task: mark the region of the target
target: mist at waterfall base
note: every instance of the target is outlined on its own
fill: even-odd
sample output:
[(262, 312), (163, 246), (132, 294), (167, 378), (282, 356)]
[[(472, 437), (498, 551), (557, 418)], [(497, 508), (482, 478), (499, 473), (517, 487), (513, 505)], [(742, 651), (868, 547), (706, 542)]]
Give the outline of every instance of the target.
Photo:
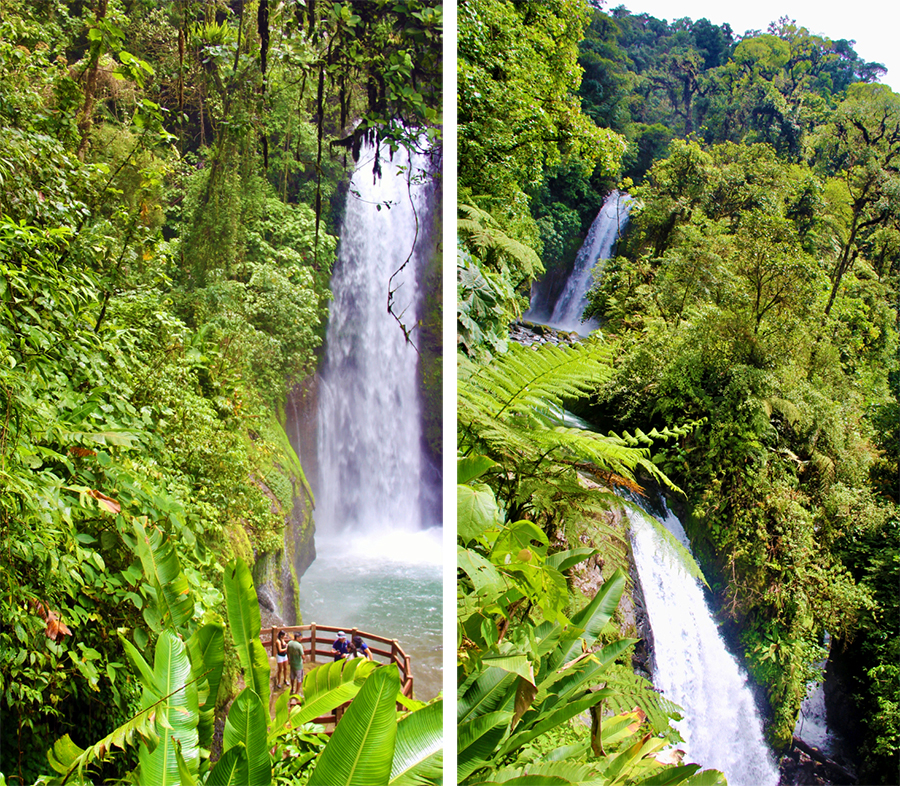
[(587, 294), (593, 284), (593, 270), (598, 261), (609, 258), (621, 232), (627, 223), (632, 203), (630, 195), (614, 190), (607, 197), (592, 224), (575, 260), (573, 268), (551, 310), (547, 305), (538, 305), (540, 298), (537, 289), (532, 299), (532, 308), (524, 315), (527, 320), (542, 323), (559, 330), (569, 332), (573, 331), (585, 336), (600, 325), (594, 320), (582, 321), (582, 314), (588, 305)]
[[(424, 259), (423, 232), (430, 205), (428, 182), (407, 184), (408, 169), (424, 170), (426, 160), (415, 155), (411, 164), (399, 151), (391, 162), (382, 151), (382, 177), (373, 183), (372, 167), (373, 147), (364, 152), (351, 182), (331, 284), (333, 298), (327, 330), (325, 360), (320, 374), (318, 424), (318, 483), (315, 512), (317, 557), (300, 580), (300, 607), (305, 622), (352, 627), (398, 641), (411, 658), (416, 698), (434, 697), (441, 688), (441, 522), (433, 517), (435, 490), (423, 458), (421, 409), (417, 377), (417, 353), (387, 309), (388, 286), (396, 290), (394, 309), (409, 327), (416, 325), (417, 273)], [(391, 277), (414, 250), (408, 264), (391, 282)]]
[[(699, 582), (688, 573), (680, 556), (643, 514), (628, 509), (634, 558), (653, 635), (654, 659), (653, 685), (667, 698), (683, 708), (684, 719), (674, 724), (685, 741), (677, 747), (685, 750), (684, 761), (723, 771), (730, 786), (777, 786), (779, 775), (763, 737), (761, 719), (745, 674), (720, 637)], [(679, 519), (667, 510), (666, 517), (660, 521), (684, 547), (690, 547)]]

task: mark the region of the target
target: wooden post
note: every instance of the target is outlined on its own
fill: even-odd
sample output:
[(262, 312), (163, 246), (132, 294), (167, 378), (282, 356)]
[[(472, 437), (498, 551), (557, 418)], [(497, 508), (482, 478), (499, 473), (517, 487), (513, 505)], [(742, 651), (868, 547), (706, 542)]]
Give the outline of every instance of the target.
[(273, 626), (271, 629), (271, 640), (270, 644), (272, 657), (276, 657), (276, 635), (277, 629)]
[(310, 652), (310, 662), (315, 664), (316, 660), (316, 624), (312, 623), (310, 626), (310, 637), (311, 641)]
[(411, 674), (410, 659), (408, 655), (404, 656), (405, 675), (404, 673), (405, 680), (411, 680)]

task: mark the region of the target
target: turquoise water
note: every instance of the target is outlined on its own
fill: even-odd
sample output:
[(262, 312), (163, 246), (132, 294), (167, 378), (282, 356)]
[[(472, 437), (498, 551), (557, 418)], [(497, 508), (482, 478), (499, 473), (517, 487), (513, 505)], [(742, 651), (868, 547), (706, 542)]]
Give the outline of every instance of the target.
[(340, 540), (322, 541), (317, 537), (317, 558), (300, 579), (300, 606), (304, 624), (344, 626), (348, 633), (352, 627), (397, 640), (411, 659), (415, 698), (422, 700), (434, 698), (441, 689), (442, 675), (442, 588), (440, 554), (441, 528), (435, 528), (405, 538), (399, 543), (391, 544), (391, 537), (361, 538), (350, 533)]

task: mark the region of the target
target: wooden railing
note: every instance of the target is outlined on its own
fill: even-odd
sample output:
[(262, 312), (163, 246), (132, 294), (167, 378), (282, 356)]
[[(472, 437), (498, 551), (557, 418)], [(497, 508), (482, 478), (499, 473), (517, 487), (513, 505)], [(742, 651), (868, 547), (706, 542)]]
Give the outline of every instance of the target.
[[(373, 656), (373, 660), (385, 663), (396, 663), (400, 673), (401, 691), (405, 697), (413, 698), (413, 680), (410, 659), (396, 639), (390, 639), (353, 628), (335, 627), (313, 623), (308, 625), (273, 627), (261, 631), (261, 641), (272, 657), (275, 657), (275, 643), (279, 631), (285, 631), (288, 642), (296, 631), (301, 634), (300, 642), (303, 647), (307, 661), (304, 665), (304, 672), (317, 664), (317, 655), (320, 659), (319, 664), (332, 661), (331, 649), (338, 632), (343, 630), (351, 643), (354, 636), (360, 636), (367, 645)], [(313, 722), (323, 724), (332, 724), (337, 723), (349, 703), (336, 708), (332, 714), (318, 717)]]

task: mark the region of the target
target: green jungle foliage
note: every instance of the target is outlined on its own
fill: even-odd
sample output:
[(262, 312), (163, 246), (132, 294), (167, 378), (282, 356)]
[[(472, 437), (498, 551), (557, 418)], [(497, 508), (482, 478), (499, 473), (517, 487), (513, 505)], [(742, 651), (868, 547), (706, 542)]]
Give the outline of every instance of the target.
[[(47, 746), (68, 733), (72, 742), (57, 758), (105, 739), (155, 694), (131, 650), (184, 666), (186, 657), (171, 630), (188, 636), (225, 617), (224, 566), (237, 557), (249, 563), (284, 553), (284, 524), (293, 516), (311, 534), (309, 489), (278, 415), (288, 388), (314, 370), (324, 331), (339, 217), (339, 184), (366, 134), (407, 146), (424, 131), (439, 143), (441, 7), (412, 0), (278, 5), (267, 2), (12, 2), (0, 7), (0, 711), (3, 728), (0, 768), (8, 783), (29, 784), (51, 772)], [(225, 641), (220, 691), (192, 692), (200, 714), (222, 706), (238, 691), (240, 647)], [(148, 752), (128, 745), (125, 751), (97, 763), (90, 778), (121, 780)], [(196, 750), (181, 746), (191, 776), (197, 774)], [(296, 734), (292, 743), (317, 756), (321, 747)], [(440, 363), (432, 346), (430, 374), (439, 378)], [(133, 724), (115, 740), (133, 739)]]
[[(679, 718), (677, 707), (653, 690), (649, 682), (630, 671), (630, 650), (636, 639), (621, 637), (611, 621), (626, 585), (623, 534), (616, 528), (598, 523), (609, 510), (622, 507), (620, 499), (606, 489), (616, 486), (636, 489), (635, 472), (643, 469), (664, 484), (667, 480), (651, 462), (648, 449), (630, 443), (639, 441), (563, 427), (559, 420), (559, 405), (584, 394), (609, 373), (610, 350), (595, 340), (567, 350), (546, 345), (538, 353), (515, 344), (489, 365), (477, 366), (460, 356), (458, 434), (457, 712), (458, 716), (457, 780), (463, 784), (510, 782), (560, 784), (724, 784), (722, 773), (658, 756), (663, 748), (680, 740), (669, 720)], [(587, 601), (569, 586), (572, 567), (602, 554), (605, 584)], [(589, 546), (551, 550), (551, 538), (573, 540), (578, 524), (585, 524), (593, 542), (604, 542), (603, 550)], [(652, 434), (657, 437), (683, 436), (689, 428)], [(590, 713), (590, 728), (578, 717)]]
[[(146, 575), (164, 580), (163, 588), (178, 586), (186, 588), (163, 596), (156, 608), (167, 621), (156, 643), (152, 667), (126, 638), (121, 640), (142, 684), (141, 711), (90, 748), (82, 749), (67, 735), (55, 743), (47, 758), (59, 777), (43, 781), (52, 786), (89, 784), (88, 768), (117, 748), (138, 747), (138, 765), (128, 780), (140, 786), (219, 784), (226, 786), (269, 786), (273, 781), (273, 762), (282, 759), (280, 774), (291, 782), (325, 786), (351, 786), (355, 783), (410, 784), (441, 774), (442, 734), (441, 700), (426, 706), (402, 696), (397, 664), (378, 666), (364, 659), (331, 662), (310, 670), (303, 676), (303, 704), (290, 707), (290, 693), (281, 692), (270, 717), (269, 704), (270, 660), (260, 640), (260, 616), (258, 600), (247, 563), (239, 559), (225, 566), (223, 580), (232, 640), (239, 657), (246, 686), (232, 702), (225, 721), (221, 755), (213, 765), (208, 757), (214, 734), (216, 700), (224, 664), (224, 626), (218, 620), (190, 626), (192, 605), (188, 583), (169, 541), (137, 524), (134, 533), (147, 545), (143, 553)], [(330, 739), (313, 720), (352, 700)], [(283, 763), (285, 738), (296, 742), (300, 736), (316, 753)], [(411, 711), (398, 718), (397, 702), (412, 706)], [(197, 627), (185, 642), (184, 638), (190, 627)]]
[[(741, 35), (703, 19), (666, 21), (620, 9), (587, 9), (587, 27), (556, 28), (557, 46), (578, 46), (578, 67), (559, 68), (548, 83), (564, 81), (570, 101), (580, 96), (583, 116), (627, 141), (618, 169), (568, 147), (547, 149), (564, 137), (552, 132), (510, 148), (500, 133), (517, 115), (506, 107), (477, 145), (461, 137), (458, 284), (458, 345), (462, 351), (460, 417), (466, 449), (490, 457), (499, 467), (485, 476), (508, 519), (547, 524), (565, 482), (576, 510), (589, 492), (573, 480), (586, 474), (575, 455), (563, 462), (562, 437), (544, 454), (545, 427), (566, 434), (556, 416), (558, 397), (603, 430), (646, 432), (685, 422), (695, 427), (656, 450), (653, 464), (686, 494), (687, 529), (729, 635), (770, 700), (767, 734), (777, 750), (789, 743), (807, 681), (816, 676), (827, 632), (832, 643), (828, 669), (840, 673), (849, 691), (847, 716), (836, 722), (858, 748), (861, 783), (895, 783), (900, 764), (900, 682), (897, 675), (899, 446), (898, 277), (900, 273), (900, 96), (876, 82), (884, 67), (861, 60), (848, 40), (826, 40), (787, 17)], [(608, 356), (583, 390), (554, 389), (544, 405), (509, 418), (489, 405), (491, 397), (510, 394), (496, 374), (526, 393), (534, 382), (521, 376), (517, 349), (506, 362), (509, 323), (521, 314), (532, 282), (542, 268), (562, 276), (607, 193), (616, 186), (633, 195), (631, 222), (615, 258), (596, 271), (589, 312), (602, 323)], [(460, 20), (460, 130), (489, 127), (490, 106), (476, 114), (466, 107), (494, 91), (519, 98), (521, 108), (549, 108), (526, 99), (511, 52), (536, 76), (556, 61), (534, 64), (530, 29), (559, 5), (467, 2)], [(512, 154), (533, 165), (483, 177), (489, 166), (509, 163)], [(508, 35), (515, 43), (497, 50), (487, 44)]]

